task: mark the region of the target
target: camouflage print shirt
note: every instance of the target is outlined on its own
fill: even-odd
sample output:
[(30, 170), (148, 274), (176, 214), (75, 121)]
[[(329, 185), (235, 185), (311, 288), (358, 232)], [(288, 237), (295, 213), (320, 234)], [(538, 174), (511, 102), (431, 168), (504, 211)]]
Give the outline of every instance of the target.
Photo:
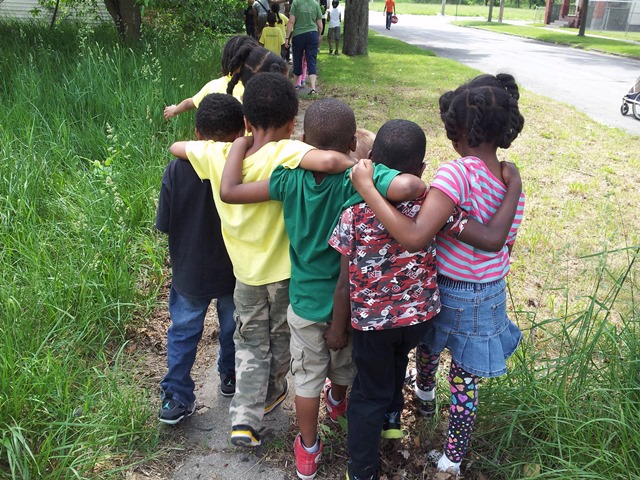
[[(361, 203), (345, 209), (329, 242), (332, 247), (349, 258), (350, 296), (351, 302), (351, 323), (354, 329), (366, 331), (404, 327), (427, 321), (439, 312), (441, 307), (436, 277), (436, 250), (434, 240), (420, 251), (413, 253), (406, 251), (386, 230), (366, 203)], [(404, 214), (412, 219), (416, 216), (425, 197), (405, 202), (396, 207)], [(448, 234), (457, 235), (452, 229), (463, 230), (466, 214), (457, 209), (457, 218), (452, 217), (446, 227)]]

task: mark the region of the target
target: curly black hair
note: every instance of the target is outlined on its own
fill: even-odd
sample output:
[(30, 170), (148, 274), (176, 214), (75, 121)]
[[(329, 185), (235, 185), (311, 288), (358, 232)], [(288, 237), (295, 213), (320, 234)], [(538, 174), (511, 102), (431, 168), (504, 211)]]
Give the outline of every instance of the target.
[(256, 47), (248, 45), (244, 45), (238, 50), (236, 54), (231, 60), (229, 65), (230, 69), (234, 73), (228, 84), (227, 93), (231, 94), (236, 84), (240, 81), (246, 86), (250, 78), (257, 73), (262, 72), (271, 72), (280, 74), (286, 76), (289, 70), (288, 64), (278, 55), (262, 47)]
[(356, 120), (355, 115), (351, 107), (342, 101), (334, 98), (323, 98), (312, 103), (305, 112), (304, 124), (305, 141), (311, 145), (321, 149), (338, 151), (348, 155), (356, 130)]
[(420, 175), (426, 150), (426, 135), (421, 127), (415, 123), (407, 120), (394, 119), (387, 122), (381, 127), (376, 135), (371, 152), (371, 159), (376, 163), (380, 163), (405, 173)]
[(196, 128), (202, 137), (208, 140), (216, 140), (221, 141), (226, 140), (229, 135), (236, 134), (244, 129), (244, 125), (243, 108), (241, 104), (235, 97), (225, 94), (208, 94), (202, 100), (196, 114)]
[(221, 61), (222, 65), (222, 75), (226, 76), (231, 74), (233, 70), (230, 67), (231, 61), (237, 53), (240, 48), (244, 46), (255, 47), (260, 47), (259, 43), (252, 37), (247, 35), (234, 35), (225, 44), (223, 48)]
[(243, 97), (243, 106), (246, 119), (255, 127), (261, 129), (280, 128), (295, 118), (298, 112), (298, 97), (292, 84), (287, 77), (279, 73), (263, 73), (254, 74), (245, 85), (245, 91)]
[(453, 142), (458, 142), (461, 136), (466, 136), (469, 147), (475, 147), (483, 143), (490, 143), (499, 148), (508, 148), (522, 130), (524, 123), (524, 118), (520, 113), (518, 104), (519, 96), (519, 91), (513, 76), (502, 73), (495, 76), (486, 74), (477, 77), (453, 91), (446, 92), (439, 99), (440, 113), (448, 138)]

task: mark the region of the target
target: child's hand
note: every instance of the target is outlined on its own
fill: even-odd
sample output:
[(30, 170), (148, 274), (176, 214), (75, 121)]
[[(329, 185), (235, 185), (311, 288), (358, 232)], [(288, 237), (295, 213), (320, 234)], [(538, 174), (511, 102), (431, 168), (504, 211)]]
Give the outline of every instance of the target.
[(164, 116), (165, 120), (167, 120), (172, 117), (176, 116), (176, 110), (177, 106), (175, 105), (176, 104), (165, 107), (164, 112)]
[(348, 336), (346, 331), (337, 332), (331, 326), (325, 331), (324, 336), (327, 347), (331, 350), (340, 350), (346, 347), (348, 343)]
[(242, 149), (243, 159), (247, 151), (253, 146), (254, 136), (243, 136), (239, 137), (233, 141), (234, 147), (234, 152), (238, 151), (238, 149)]
[(360, 159), (352, 169), (350, 174), (350, 178), (356, 189), (361, 193), (361, 189), (365, 189), (369, 187), (373, 187), (373, 170), (374, 172), (373, 162), (369, 159)]
[(501, 171), (504, 183), (508, 188), (511, 183), (514, 187), (522, 184), (521, 179), (519, 171), (516, 165), (512, 162), (502, 161), (501, 164)]

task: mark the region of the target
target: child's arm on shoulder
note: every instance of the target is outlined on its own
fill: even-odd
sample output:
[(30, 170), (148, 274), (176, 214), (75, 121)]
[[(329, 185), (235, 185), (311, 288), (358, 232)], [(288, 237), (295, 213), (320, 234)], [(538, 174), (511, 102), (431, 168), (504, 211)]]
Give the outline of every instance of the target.
[(170, 152), (173, 156), (184, 160), (188, 160), (186, 152), (186, 146), (188, 142), (186, 141), (179, 141), (173, 143), (170, 148)]
[(298, 166), (304, 169), (323, 173), (332, 174), (342, 173), (355, 164), (354, 159), (347, 155), (336, 151), (327, 150), (313, 149), (306, 153)]
[(179, 114), (196, 108), (195, 103), (191, 97), (185, 99), (177, 105), (170, 105), (164, 108), (164, 116), (165, 120), (166, 120)]
[(486, 251), (497, 251), (501, 250), (505, 243), (509, 234), (516, 213), (520, 198), (522, 189), (521, 179), (517, 167), (512, 162), (501, 162), (503, 178), (507, 187), (507, 192), (500, 206), (488, 224), (484, 225), (474, 220), (469, 220), (466, 226), (457, 237), (461, 241), (469, 244)]
[(426, 186), (422, 179), (412, 174), (399, 174), (390, 183), (388, 188), (386, 197), (390, 202), (395, 203), (411, 200), (418, 198), (425, 192)]
[(339, 350), (346, 347), (348, 343), (348, 339), (347, 330), (351, 319), (348, 267), (349, 261), (347, 256), (341, 254), (341, 267), (339, 276), (334, 295), (334, 302), (332, 320), (329, 327), (325, 332), (324, 336), (327, 346), (331, 350)]
[[(446, 222), (453, 210), (454, 202), (441, 192), (440, 196), (429, 193), (418, 214), (415, 218), (410, 218), (404, 215), (393, 206), (377, 191), (373, 182), (373, 165), (370, 159), (361, 159), (351, 172), (351, 179), (355, 187), (368, 205), (373, 211), (378, 219), (395, 239), (405, 248), (411, 252), (419, 251), (432, 240), (435, 235)], [(430, 214), (425, 214), (428, 210)]]
[[(431, 189), (417, 216), (413, 219), (405, 216), (384, 199), (376, 189), (373, 183), (373, 167), (370, 160), (362, 160), (352, 169), (351, 178), (355, 187), (380, 221), (394, 238), (410, 252), (418, 251), (430, 242), (446, 222), (454, 207), (454, 202), (443, 192), (435, 187)], [(516, 178), (505, 180), (510, 182), (505, 200), (497, 213), (488, 225), (484, 225), (472, 219), (468, 220), (464, 235), (459, 239), (477, 248), (488, 250), (499, 250), (503, 245), (514, 217), (521, 189), (521, 183), (518, 174)], [(497, 243), (502, 240), (500, 246), (496, 249)]]
[(269, 185), (269, 179), (261, 181), (243, 184), (242, 169), (243, 165), (243, 161), (249, 148), (253, 145), (253, 137), (249, 136), (240, 137), (233, 142), (226, 161), (221, 180), (220, 191), (220, 197), (222, 201), (233, 204), (256, 203), (270, 200)]

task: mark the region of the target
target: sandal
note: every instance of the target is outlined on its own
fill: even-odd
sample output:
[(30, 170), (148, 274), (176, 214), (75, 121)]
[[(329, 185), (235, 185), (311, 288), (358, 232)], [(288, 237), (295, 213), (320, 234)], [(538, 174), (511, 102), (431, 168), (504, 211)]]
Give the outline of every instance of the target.
[(311, 89), (309, 93), (309, 95), (316, 95), (317, 93), (318, 92), (314, 89)]

